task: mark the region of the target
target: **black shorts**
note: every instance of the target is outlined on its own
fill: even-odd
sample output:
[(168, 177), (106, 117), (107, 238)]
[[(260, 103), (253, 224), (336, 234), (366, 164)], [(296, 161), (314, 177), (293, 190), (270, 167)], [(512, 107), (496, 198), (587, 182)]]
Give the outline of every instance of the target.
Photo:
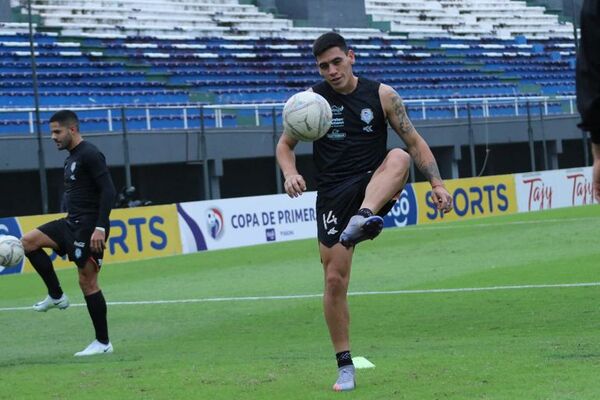
[[(318, 239), (320, 243), (330, 248), (339, 242), (339, 237), (341, 233), (347, 225), (351, 217), (357, 214), (358, 210), (364, 199), (365, 192), (373, 173), (369, 173), (359, 180), (346, 188), (342, 191), (333, 195), (318, 193), (316, 202), (317, 222)], [(391, 210), (397, 200), (391, 200), (382, 207), (377, 214), (383, 217)]]
[[(83, 268), (90, 258), (101, 268), (103, 256), (103, 251), (99, 253), (92, 252), (90, 248), (90, 240), (96, 226), (96, 220), (71, 220), (64, 218), (49, 222), (38, 227), (39, 230), (55, 242), (58, 246), (56, 253), (60, 256), (68, 255), (69, 260), (74, 262), (79, 268)], [(108, 229), (105, 236), (108, 239)]]

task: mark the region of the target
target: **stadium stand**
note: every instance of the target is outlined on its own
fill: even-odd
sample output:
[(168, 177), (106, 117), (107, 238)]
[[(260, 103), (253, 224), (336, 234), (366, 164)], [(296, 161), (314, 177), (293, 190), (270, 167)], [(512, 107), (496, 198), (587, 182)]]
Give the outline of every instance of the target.
[[(293, 22), (259, 11), (257, 7), (232, 0), (203, 0), (198, 2), (169, 0), (126, 0), (94, 2), (79, 0), (35, 0), (32, 8), (38, 18), (36, 26), (36, 53), (41, 105), (45, 107), (139, 107), (180, 106), (153, 112), (151, 124), (144, 110), (126, 115), (132, 129), (178, 128), (198, 121), (183, 121), (182, 107), (197, 107), (201, 104), (221, 104), (278, 103), (319, 80), (310, 51), (311, 40), (328, 28), (293, 27)], [(545, 96), (547, 113), (569, 112), (569, 108), (559, 97), (574, 95), (574, 48), (571, 25), (559, 23), (556, 16), (545, 14), (543, 7), (532, 7), (521, 1), (497, 0), (430, 0), (419, 2), (400, 0), (365, 0), (366, 11), (375, 24), (387, 24), (387, 32), (374, 28), (341, 29), (361, 60), (357, 73), (392, 84), (410, 104), (423, 104), (432, 99), (436, 100), (425, 111), (412, 113), (413, 118), (450, 118), (467, 115), (467, 103), (459, 99), (470, 98), (482, 105), (481, 114), (502, 115), (523, 111), (524, 103), (498, 102), (491, 99), (533, 96)], [(0, 22), (0, 99), (5, 108), (28, 108), (33, 104), (27, 24)], [(1, 112), (0, 133), (27, 133), (32, 131), (31, 117), (24, 113)], [(118, 112), (114, 110), (114, 121), (105, 116), (83, 114), (84, 124), (102, 129), (120, 122)], [(209, 126), (236, 126), (236, 114), (207, 112)], [(26, 13), (23, 0), (10, 0), (17, 13)], [(264, 110), (259, 119), (269, 120), (270, 114)]]
[(436, 37), (449, 35), (459, 36), (509, 38), (521, 35), (525, 35), (531, 38), (561, 38), (570, 39), (572, 35), (572, 26), (568, 24), (560, 24), (556, 15), (545, 14), (545, 8), (528, 6), (525, 1), (497, 0), (431, 0), (416, 2), (401, 0), (365, 0), (367, 14), (372, 16), (373, 21), (384, 21), (390, 23), (390, 32), (396, 32), (406, 34), (410, 38)]

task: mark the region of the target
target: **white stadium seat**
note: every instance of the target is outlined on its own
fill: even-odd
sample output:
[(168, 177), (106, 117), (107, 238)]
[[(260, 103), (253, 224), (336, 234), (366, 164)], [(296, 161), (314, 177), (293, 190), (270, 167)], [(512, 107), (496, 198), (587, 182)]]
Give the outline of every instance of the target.
[(390, 22), (390, 33), (400, 32), (414, 38), (448, 36), (459, 37), (463, 36), (488, 37), (512, 37), (521, 35), (532, 38), (567, 38), (572, 36), (573, 29), (571, 23), (559, 23), (557, 15), (545, 14), (545, 7), (528, 6), (525, 1), (499, 0), (429, 0), (416, 2), (404, 0), (365, 0), (365, 6), (367, 14), (371, 15), (374, 21)]
[[(279, 37), (293, 39), (314, 37), (335, 27), (311, 28), (295, 27), (292, 20), (280, 18), (260, 10), (252, 4), (242, 4), (237, 0), (106, 0), (93, 1), (85, 0), (43, 0), (32, 5), (33, 12), (41, 17), (41, 24), (67, 36), (102, 37), (112, 37), (145, 36), (176, 39), (207, 37), (221, 37), (244, 40), (263, 37)], [(530, 38), (570, 38), (574, 32), (571, 23), (561, 23), (556, 15), (546, 14), (544, 7), (528, 6), (525, 1), (500, 0), (364, 0), (366, 12), (375, 24), (386, 23), (390, 32), (372, 28), (338, 29), (350, 39), (366, 39), (391, 35), (395, 38), (417, 38), (446, 37), (467, 39), (486, 38), (506, 38), (520, 35)], [(28, 28), (25, 23), (0, 23), (0, 32), (13, 32), (26, 33)], [(10, 0), (11, 7), (21, 7), (21, 12), (26, 13), (26, 0)]]

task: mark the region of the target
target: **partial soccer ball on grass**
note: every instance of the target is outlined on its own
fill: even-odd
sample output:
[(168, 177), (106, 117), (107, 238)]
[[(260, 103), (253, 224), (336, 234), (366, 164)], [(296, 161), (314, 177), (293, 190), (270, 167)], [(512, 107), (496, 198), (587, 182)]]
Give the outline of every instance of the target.
[(0, 266), (6, 267), (10, 267), (18, 265), (23, 259), (24, 255), (24, 250), (21, 241), (17, 238), (13, 236), (7, 235), (2, 235), (0, 238)]
[(327, 133), (331, 125), (332, 119), (332, 113), (331, 108), (327, 100), (320, 95), (310, 91), (305, 91), (296, 94), (289, 98), (284, 107), (283, 112), (283, 118), (284, 132), (288, 135), (300, 141), (314, 141), (319, 139)]

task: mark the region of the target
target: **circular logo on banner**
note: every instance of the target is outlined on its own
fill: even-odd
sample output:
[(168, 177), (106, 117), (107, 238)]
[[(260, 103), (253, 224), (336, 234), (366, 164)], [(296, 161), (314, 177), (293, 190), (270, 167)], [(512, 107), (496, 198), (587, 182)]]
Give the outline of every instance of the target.
[(222, 213), (218, 208), (211, 208), (207, 210), (206, 216), (207, 226), (210, 234), (213, 239), (218, 239), (222, 236), (224, 229), (224, 221)]
[(417, 222), (417, 216), (418, 214), (416, 197), (412, 185), (407, 184), (401, 194), (400, 197), (396, 202), (388, 214), (384, 218), (384, 227), (400, 227), (410, 225), (415, 225)]

